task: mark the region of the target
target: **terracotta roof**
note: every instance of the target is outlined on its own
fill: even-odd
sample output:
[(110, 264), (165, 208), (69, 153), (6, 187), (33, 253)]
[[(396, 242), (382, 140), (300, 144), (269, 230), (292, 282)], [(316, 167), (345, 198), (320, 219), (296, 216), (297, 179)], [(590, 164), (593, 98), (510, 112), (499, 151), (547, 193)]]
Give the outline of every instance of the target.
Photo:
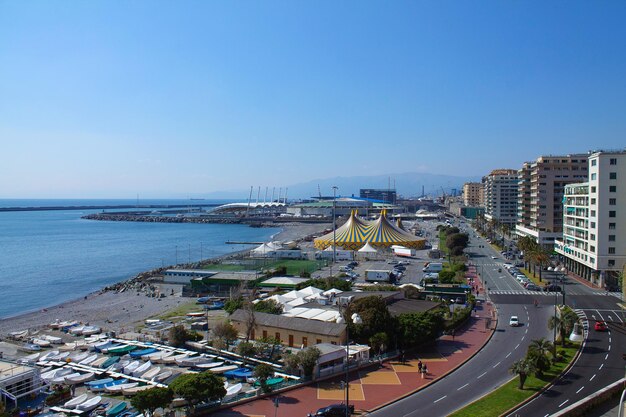
[[(341, 336), (345, 330), (346, 324), (333, 323), (294, 317), (290, 317), (266, 313), (255, 312), (255, 318), (258, 326), (264, 326), (315, 334), (330, 336)], [(232, 321), (245, 323), (247, 319), (246, 311), (238, 309), (228, 318)]]

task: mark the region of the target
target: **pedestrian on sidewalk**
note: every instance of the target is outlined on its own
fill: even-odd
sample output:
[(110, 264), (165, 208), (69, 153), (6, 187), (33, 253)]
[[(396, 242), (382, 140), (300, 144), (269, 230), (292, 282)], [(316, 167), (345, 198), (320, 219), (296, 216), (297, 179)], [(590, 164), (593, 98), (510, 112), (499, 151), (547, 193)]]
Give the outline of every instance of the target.
[(422, 372), (423, 374), (422, 376), (423, 378), (427, 376), (428, 374), (428, 369), (425, 363), (422, 368)]
[(421, 361), (422, 360), (418, 360), (418, 370), (421, 374), (423, 366), (423, 365)]

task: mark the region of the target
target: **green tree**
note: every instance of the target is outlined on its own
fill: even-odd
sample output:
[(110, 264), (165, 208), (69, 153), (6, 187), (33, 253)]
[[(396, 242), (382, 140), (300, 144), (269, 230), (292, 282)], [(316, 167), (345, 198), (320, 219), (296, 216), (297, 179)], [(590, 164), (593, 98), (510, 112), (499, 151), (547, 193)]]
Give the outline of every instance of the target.
[(553, 330), (556, 328), (562, 346), (565, 346), (567, 337), (570, 334), (574, 327), (574, 324), (578, 322), (578, 317), (569, 307), (565, 307), (560, 310), (560, 314), (556, 316), (552, 316), (548, 321), (548, 326), (549, 330)]
[(283, 356), (283, 360), (285, 365), (285, 369), (289, 372), (293, 373), (297, 373), (299, 371), (300, 367), (300, 357), (296, 354), (291, 353), (287, 353)]
[(183, 325), (177, 325), (172, 327), (169, 331), (169, 340), (171, 345), (176, 347), (180, 347), (184, 346), (186, 341), (198, 341), (202, 339), (202, 336), (196, 332), (187, 330)]
[(274, 336), (266, 336), (268, 337), (263, 337), (257, 341), (261, 344), (261, 349), (265, 354), (269, 349), (269, 353), (267, 353), (268, 360), (274, 360), (277, 352), (277, 348), (281, 345), (281, 341)]
[(274, 375), (274, 370), (269, 364), (261, 363), (254, 368), (254, 375), (258, 380), (263, 392), (267, 393), (271, 391), (271, 387), (267, 384), (267, 380)]
[(245, 365), (247, 361), (247, 358), (255, 355), (257, 351), (256, 347), (255, 346), (252, 342), (244, 342), (246, 341), (239, 343), (237, 346), (237, 353), (242, 356), (243, 364)]
[(384, 332), (380, 332), (375, 334), (369, 339), (370, 345), (373, 351), (381, 354), (389, 345), (389, 336)]
[(224, 341), (226, 349), (228, 349), (231, 343), (236, 340), (238, 336), (238, 331), (229, 321), (225, 321), (220, 323), (216, 324), (212, 331), (215, 337)]
[(229, 315), (233, 314), (237, 309), (241, 309), (243, 306), (244, 302), (243, 298), (239, 297), (231, 299), (230, 299), (225, 302), (224, 309)]
[[(381, 332), (388, 332), (393, 319), (387, 308), (386, 302), (382, 297), (374, 295), (358, 299), (351, 303), (348, 308), (344, 311), (344, 318), (350, 327), (349, 331), (353, 338), (361, 343), (367, 343), (374, 334)], [(358, 313), (362, 320), (362, 324), (355, 325), (348, 319), (354, 313)]]
[(305, 349), (298, 352), (298, 360), (299, 364), (302, 369), (305, 376), (308, 377), (312, 376), (314, 369), (321, 354), (320, 350), (315, 347), (309, 347)]
[(185, 399), (189, 405), (194, 405), (200, 402), (205, 402), (221, 400), (226, 394), (226, 390), (224, 387), (224, 379), (210, 372), (203, 372), (195, 374), (183, 374), (178, 377), (171, 383), (169, 387), (176, 395)]
[(130, 400), (132, 406), (148, 417), (154, 414), (155, 411), (160, 408), (165, 408), (169, 406), (173, 399), (173, 393), (171, 389), (166, 387), (155, 387), (137, 393)]
[(526, 359), (521, 359), (513, 363), (509, 369), (509, 372), (519, 376), (519, 389), (524, 389), (524, 384), (528, 376), (529, 375), (536, 372), (534, 364)]
[(254, 305), (254, 312), (260, 312), (279, 315), (283, 313), (283, 306), (274, 300), (262, 300), (255, 304)]
[(453, 283), (455, 280), (456, 274), (454, 271), (450, 270), (443, 270), (438, 273), (439, 281), (441, 283)]
[(440, 314), (433, 312), (419, 312), (417, 313), (406, 313), (398, 315), (398, 337), (401, 347), (406, 348), (416, 347), (428, 341), (434, 340), (437, 335), (438, 331), (442, 326), (443, 321)]
[(544, 338), (531, 341), (526, 354), (526, 359), (531, 362), (535, 369), (535, 375), (540, 378), (543, 376), (543, 373), (550, 369), (550, 364), (549, 355), (551, 355), (552, 349), (552, 344)]

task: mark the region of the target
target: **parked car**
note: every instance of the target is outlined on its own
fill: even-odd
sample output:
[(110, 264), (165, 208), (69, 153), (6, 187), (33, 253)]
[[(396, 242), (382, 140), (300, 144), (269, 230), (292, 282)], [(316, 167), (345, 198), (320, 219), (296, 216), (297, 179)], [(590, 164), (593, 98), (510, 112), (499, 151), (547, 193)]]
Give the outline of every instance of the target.
[(509, 321), (509, 325), (512, 327), (517, 327), (520, 325), (519, 320), (517, 316), (511, 316)]
[(608, 328), (606, 323), (603, 321), (597, 321), (594, 326), (595, 331), (600, 331), (602, 332), (607, 331)]
[(547, 285), (544, 289), (545, 292), (561, 292), (562, 290), (560, 286), (553, 284), (549, 285)]
[(354, 406), (352, 405), (347, 406), (344, 404), (334, 404), (329, 406), (318, 409), (315, 414), (308, 414), (308, 417), (344, 417), (346, 414), (346, 407), (348, 407), (349, 414), (354, 414)]
[(534, 291), (541, 291), (541, 288), (538, 286), (534, 284), (528, 284), (526, 287), (527, 290)]

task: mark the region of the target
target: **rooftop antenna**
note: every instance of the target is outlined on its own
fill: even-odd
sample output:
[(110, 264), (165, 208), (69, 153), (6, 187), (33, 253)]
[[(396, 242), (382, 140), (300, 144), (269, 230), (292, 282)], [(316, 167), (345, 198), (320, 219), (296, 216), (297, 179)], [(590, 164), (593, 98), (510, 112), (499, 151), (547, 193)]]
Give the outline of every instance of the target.
[(266, 204), (268, 193), (268, 186), (266, 186), (264, 201), (264, 204)]
[(271, 201), (272, 203), (274, 202), (275, 194), (275, 187), (273, 187), (272, 193), (272, 197)]
[(247, 208), (246, 213), (246, 217), (248, 216), (250, 207), (252, 194), (253, 190), (253, 186), (251, 186), (250, 192), (248, 200)]
[(318, 182), (318, 194), (321, 201), (322, 197), (320, 186)]
[(284, 202), (286, 205), (287, 201), (287, 195), (288, 187), (286, 187), (284, 198)]
[(259, 202), (260, 192), (260, 188), (262, 187), (258, 186), (258, 190), (257, 195), (256, 204), (260, 203)]

